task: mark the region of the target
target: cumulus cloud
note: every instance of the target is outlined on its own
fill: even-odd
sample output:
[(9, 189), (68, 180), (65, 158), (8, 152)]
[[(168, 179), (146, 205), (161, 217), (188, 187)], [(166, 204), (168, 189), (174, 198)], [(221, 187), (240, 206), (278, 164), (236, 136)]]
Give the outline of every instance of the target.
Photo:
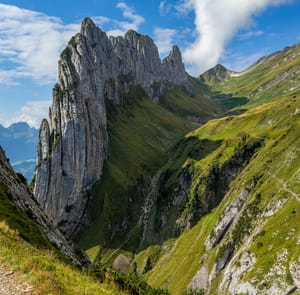
[(125, 2), (120, 2), (117, 4), (117, 8), (121, 9), (123, 13), (123, 17), (131, 21), (132, 22), (120, 22), (120, 26), (121, 25), (123, 29), (128, 30), (130, 29), (137, 30), (141, 24), (145, 22), (145, 19), (141, 16), (135, 13), (133, 9), (134, 8), (129, 7)]
[(21, 108), (18, 112), (16, 112), (14, 117), (7, 117), (7, 113), (0, 113), (0, 123), (7, 127), (14, 123), (19, 122), (26, 122), (32, 127), (39, 128), (42, 120), (43, 118), (47, 118), (48, 116), (49, 107), (51, 103), (51, 101), (47, 100), (43, 100), (39, 101), (30, 101), (28, 102), (23, 106)]
[(197, 75), (218, 63), (219, 59), (223, 56), (225, 46), (234, 36), (239, 30), (251, 27), (253, 23), (253, 17), (271, 5), (278, 5), (290, 2), (290, 0), (253, 0), (249, 1), (229, 0), (183, 0), (177, 7), (177, 11), (183, 15), (193, 10), (195, 14), (195, 27), (197, 34), (195, 41), (187, 47), (183, 54), (185, 62), (190, 65), (189, 69), (193, 75)]
[(162, 55), (169, 52), (173, 44), (173, 40), (176, 35), (177, 35), (177, 31), (174, 29), (164, 28), (156, 27), (154, 30), (154, 37), (156, 44), (158, 47), (160, 54), (162, 54)]
[(41, 83), (51, 83), (56, 79), (57, 73), (57, 61), (60, 52), (73, 34), (79, 30), (79, 24), (73, 24), (65, 25), (59, 18), (53, 17), (37, 12), (10, 5), (0, 4), (0, 65), (2, 69), (0, 71), (0, 84), (15, 84), (18, 78), (30, 78)]
[[(19, 79), (26, 78), (30, 78), (40, 84), (52, 84), (57, 78), (57, 66), (59, 55), (62, 50), (73, 35), (80, 30), (80, 23), (70, 24), (64, 24), (60, 18), (49, 16), (43, 13), (17, 7), (12, 5), (0, 4), (0, 84), (10, 85), (19, 84)], [(96, 23), (101, 26), (105, 24), (111, 25), (112, 29), (107, 33), (111, 35), (123, 35), (128, 29), (138, 30), (140, 25), (146, 20), (143, 17), (135, 13), (134, 9), (124, 2), (120, 2), (116, 5), (122, 12), (124, 20), (113, 20), (107, 17), (101, 16), (96, 16), (93, 18)]]

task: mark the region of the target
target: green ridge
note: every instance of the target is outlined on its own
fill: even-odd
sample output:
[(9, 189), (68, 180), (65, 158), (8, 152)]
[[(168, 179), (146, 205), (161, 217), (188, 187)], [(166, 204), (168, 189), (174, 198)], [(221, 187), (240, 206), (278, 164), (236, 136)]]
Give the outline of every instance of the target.
[[(159, 258), (153, 269), (146, 274), (147, 281), (154, 286), (162, 286), (168, 288), (172, 294), (182, 294), (202, 264), (211, 272), (213, 267), (224, 248), (232, 240), (236, 246), (234, 256), (251, 250), (257, 258), (257, 262), (249, 272), (244, 275), (241, 281), (249, 280), (259, 282), (270, 270), (279, 252), (287, 248), (288, 254), (283, 268), (285, 272), (281, 279), (291, 284), (291, 280), (288, 268), (290, 264), (299, 254), (299, 248), (296, 244), (300, 233), (297, 219), (299, 208), (300, 184), (300, 155), (299, 151), (300, 141), (300, 92), (294, 92), (288, 95), (278, 97), (272, 102), (253, 108), (241, 115), (212, 120), (200, 128), (188, 134), (186, 138), (176, 150), (168, 167), (173, 167), (174, 173), (166, 183), (166, 187), (176, 186), (176, 179), (179, 173), (178, 168), (183, 172), (187, 164), (193, 175), (189, 196), (193, 197), (196, 193), (193, 188), (201, 178), (209, 169), (210, 165), (221, 166), (232, 158), (237, 147), (246, 148), (241, 145), (241, 138), (246, 137), (247, 142), (260, 141), (261, 145), (252, 157), (249, 163), (244, 166), (237, 177), (230, 184), (228, 190), (220, 204), (208, 214), (199, 219), (195, 226), (185, 232), (177, 239), (173, 241), (167, 253), (161, 253)], [(238, 219), (236, 226), (232, 227), (220, 243), (210, 251), (205, 250), (204, 244), (225, 209), (245, 187), (251, 187), (243, 218)], [(266, 208), (275, 208), (280, 199), (287, 200), (284, 206), (271, 217), (265, 217)], [(201, 154), (199, 147), (203, 142), (219, 143), (207, 154)], [(218, 286), (222, 278), (222, 271), (212, 282), (209, 294), (218, 294)], [(255, 231), (257, 224), (261, 224), (259, 231), (247, 248), (241, 248), (245, 239)], [(273, 277), (267, 285), (259, 288), (268, 288), (277, 278)], [(190, 211), (192, 207), (187, 206), (185, 210)], [(238, 256), (234, 261), (238, 265)], [(198, 159), (192, 154), (198, 154)], [(193, 143), (190, 147), (187, 142)]]
[[(141, 207), (148, 192), (151, 178), (160, 168), (168, 158), (167, 152), (175, 142), (179, 140), (185, 133), (192, 129), (194, 125), (187, 119), (188, 115), (196, 116), (204, 120), (219, 115), (223, 112), (222, 108), (215, 102), (202, 97), (199, 84), (195, 79), (191, 79), (194, 88), (192, 93), (188, 93), (183, 89), (178, 89), (170, 92), (162, 98), (160, 103), (156, 103), (147, 97), (140, 87), (131, 87), (129, 93), (124, 95), (123, 107), (116, 107), (107, 100), (106, 105), (108, 110), (109, 158), (105, 165), (103, 176), (101, 181), (94, 190), (94, 196), (88, 210), (91, 221), (91, 225), (80, 233), (77, 240), (82, 247), (86, 249), (94, 248), (100, 245), (117, 249), (122, 248), (133, 252), (140, 242), (141, 228), (134, 227), (140, 215)], [(119, 227), (123, 224), (123, 228)]]

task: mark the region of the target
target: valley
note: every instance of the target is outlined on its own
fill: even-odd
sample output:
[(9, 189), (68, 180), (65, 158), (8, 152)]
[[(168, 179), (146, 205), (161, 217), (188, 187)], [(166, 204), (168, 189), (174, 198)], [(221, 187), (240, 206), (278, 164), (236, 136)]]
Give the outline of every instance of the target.
[(81, 31), (72, 38), (60, 56), (58, 82), (54, 87), (50, 117), (42, 122), (39, 137), (37, 161), (32, 187), (34, 196), (19, 175), (15, 175), (1, 149), (1, 216), (7, 224), (0, 227), (1, 263), (24, 274), (28, 283), (40, 294), (93, 294), (225, 294), (299, 294), (300, 286), (300, 125), (300, 45), (296, 44), (264, 57), (242, 72), (236, 73), (219, 64), (198, 77), (191, 77), (185, 70), (179, 47), (174, 45), (169, 55), (161, 61), (156, 45), (151, 38), (130, 30), (122, 37), (109, 37), (88, 18), (82, 21)]

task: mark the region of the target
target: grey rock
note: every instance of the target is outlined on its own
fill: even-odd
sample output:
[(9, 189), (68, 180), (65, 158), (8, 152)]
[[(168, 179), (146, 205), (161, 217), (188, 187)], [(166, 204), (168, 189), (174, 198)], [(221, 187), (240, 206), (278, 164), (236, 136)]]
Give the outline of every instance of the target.
[(215, 277), (228, 263), (231, 259), (234, 251), (234, 245), (231, 241), (226, 247), (224, 251), (221, 255), (221, 256), (217, 261), (215, 267)]
[(213, 230), (212, 234), (209, 236), (205, 242), (206, 250), (209, 250), (216, 246), (223, 238), (239, 215), (243, 206), (248, 198), (249, 194), (247, 190), (243, 190), (232, 203), (233, 204), (228, 205), (220, 219)]
[(239, 260), (239, 266), (231, 266), (227, 269), (226, 269), (222, 280), (219, 286), (219, 291), (221, 292), (225, 290), (228, 290), (230, 294), (248, 294), (255, 295), (258, 293), (255, 287), (248, 281), (244, 282), (240, 282), (242, 277), (248, 270), (252, 268), (256, 261), (255, 255), (251, 252), (244, 252)]
[(202, 266), (198, 272), (197, 272), (188, 286), (188, 288), (196, 291), (199, 290), (204, 289), (204, 291), (207, 287), (208, 279), (209, 275), (208, 270), (206, 266)]
[(121, 254), (120, 253), (114, 261), (113, 264), (113, 268), (118, 270), (122, 272), (122, 273), (126, 273), (130, 271), (130, 265), (131, 265), (129, 260), (125, 255)]
[(158, 49), (150, 37), (141, 35), (131, 30), (126, 33), (124, 37), (109, 37), (88, 18), (82, 21), (81, 32), (75, 35), (70, 41), (66, 49), (62, 52), (59, 64), (59, 79), (53, 90), (53, 101), (49, 113), (49, 122), (43, 121), (40, 129), (34, 195), (51, 220), (69, 237), (74, 236), (84, 219), (85, 211), (93, 185), (101, 179), (104, 162), (108, 156), (107, 118), (105, 100), (110, 100), (117, 105), (123, 105), (123, 96), (132, 86), (137, 85), (141, 86), (151, 99), (158, 103), (161, 95), (167, 90), (176, 86), (189, 86), (188, 77), (183, 65), (179, 48), (174, 46), (169, 56), (161, 61), (159, 57)]

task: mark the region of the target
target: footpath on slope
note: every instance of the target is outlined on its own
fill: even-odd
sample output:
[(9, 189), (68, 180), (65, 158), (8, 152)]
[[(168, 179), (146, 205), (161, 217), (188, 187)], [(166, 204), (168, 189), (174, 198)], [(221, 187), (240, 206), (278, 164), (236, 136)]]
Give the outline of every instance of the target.
[(20, 274), (16, 272), (9, 269), (0, 262), (0, 294), (3, 295), (21, 295), (25, 294), (28, 295), (36, 295), (35, 291), (34, 293), (33, 287), (26, 283)]

